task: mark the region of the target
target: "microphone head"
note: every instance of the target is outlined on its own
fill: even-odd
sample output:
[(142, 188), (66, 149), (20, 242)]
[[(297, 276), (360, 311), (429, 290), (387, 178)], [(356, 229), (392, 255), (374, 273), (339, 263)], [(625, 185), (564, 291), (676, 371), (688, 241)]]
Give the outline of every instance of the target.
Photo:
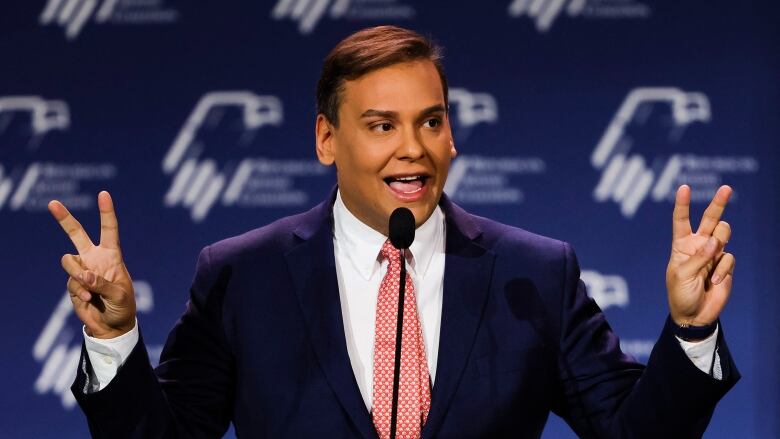
[(414, 240), (415, 232), (415, 219), (411, 211), (407, 208), (403, 207), (399, 207), (392, 212), (389, 221), (389, 238), (394, 247), (400, 250), (408, 248)]

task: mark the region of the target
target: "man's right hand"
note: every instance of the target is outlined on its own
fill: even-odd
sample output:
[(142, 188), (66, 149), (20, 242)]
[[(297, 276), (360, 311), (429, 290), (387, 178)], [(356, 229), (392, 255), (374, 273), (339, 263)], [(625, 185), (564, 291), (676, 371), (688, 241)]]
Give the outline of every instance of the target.
[(99, 245), (95, 246), (81, 225), (59, 201), (53, 200), (48, 205), (49, 210), (73, 242), (78, 254), (67, 254), (62, 257), (62, 265), (69, 276), (67, 287), (76, 314), (85, 325), (87, 334), (94, 337), (104, 339), (117, 337), (131, 330), (135, 326), (136, 307), (132, 282), (123, 260), (119, 244), (118, 225), (111, 197), (107, 191), (98, 193), (98, 204), (101, 221), (101, 233)]

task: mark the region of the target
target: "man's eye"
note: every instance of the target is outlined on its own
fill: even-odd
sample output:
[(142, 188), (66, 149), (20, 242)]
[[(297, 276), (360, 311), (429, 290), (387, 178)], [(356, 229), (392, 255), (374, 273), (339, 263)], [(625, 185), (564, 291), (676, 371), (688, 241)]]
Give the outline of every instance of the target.
[(440, 120), (436, 118), (431, 118), (433, 119), (428, 119), (424, 124), (426, 127), (431, 128), (435, 128), (441, 125), (441, 120)]
[(370, 127), (374, 131), (382, 132), (386, 132), (391, 131), (393, 127), (391, 123), (381, 123)]

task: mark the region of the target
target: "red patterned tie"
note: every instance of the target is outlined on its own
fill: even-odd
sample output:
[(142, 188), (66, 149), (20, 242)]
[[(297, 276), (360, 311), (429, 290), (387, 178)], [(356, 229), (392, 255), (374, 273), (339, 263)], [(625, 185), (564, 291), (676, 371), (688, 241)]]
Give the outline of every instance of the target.
[[(380, 438), (386, 439), (390, 438), (395, 352), (400, 279), (400, 252), (387, 240), (381, 249), (380, 255), (389, 262), (387, 272), (383, 279), (379, 290), (376, 315), (374, 357), (373, 405), (372, 410), (373, 421)], [(417, 311), (416, 297), (411, 277), (407, 273), (405, 289), (400, 375), (399, 382), (396, 439), (415, 439), (420, 437), (421, 429), (427, 418), (431, 402), (429, 375), (421, 327)]]

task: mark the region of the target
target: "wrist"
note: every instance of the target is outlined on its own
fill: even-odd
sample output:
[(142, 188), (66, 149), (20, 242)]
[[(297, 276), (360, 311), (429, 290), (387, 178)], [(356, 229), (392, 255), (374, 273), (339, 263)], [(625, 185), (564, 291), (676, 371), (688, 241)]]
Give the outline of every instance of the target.
[(686, 321), (685, 319), (681, 322), (674, 318), (672, 328), (675, 336), (676, 336), (683, 340), (690, 342), (696, 342), (704, 340), (713, 334), (718, 326), (718, 320), (707, 324), (699, 323), (691, 319)]
[(124, 335), (131, 331), (135, 326), (135, 319), (128, 324), (116, 327), (98, 328), (91, 328), (85, 325), (85, 333), (89, 336), (98, 339), (106, 340), (116, 338)]

